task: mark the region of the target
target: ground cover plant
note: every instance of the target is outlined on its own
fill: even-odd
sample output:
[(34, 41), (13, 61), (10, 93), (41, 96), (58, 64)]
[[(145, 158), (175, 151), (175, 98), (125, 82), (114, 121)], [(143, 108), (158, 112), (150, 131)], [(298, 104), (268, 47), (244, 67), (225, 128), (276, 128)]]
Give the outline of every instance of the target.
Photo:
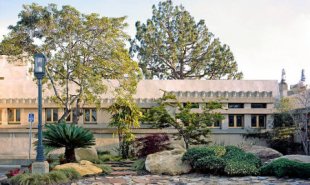
[(54, 170), (48, 173), (44, 174), (36, 174), (26, 173), (20, 174), (15, 176), (10, 179), (10, 183), (13, 185), (47, 185), (65, 183), (71, 182), (72, 180), (76, 180), (82, 177), (80, 175), (76, 170), (72, 169), (62, 169), (60, 170)]
[(289, 176), (287, 177), (310, 178), (310, 164), (306, 163), (303, 163), (286, 159), (277, 159), (266, 165), (262, 167), (261, 167), (260, 171), (262, 175), (270, 175), (280, 177)]
[(237, 147), (233, 146), (211, 146), (209, 147), (197, 147), (189, 149), (183, 156), (182, 160), (187, 161), (191, 164), (194, 170), (205, 173), (217, 174), (233, 176), (238, 176), (255, 175), (259, 174), (259, 168), (261, 165), (260, 159), (253, 154), (247, 153)]

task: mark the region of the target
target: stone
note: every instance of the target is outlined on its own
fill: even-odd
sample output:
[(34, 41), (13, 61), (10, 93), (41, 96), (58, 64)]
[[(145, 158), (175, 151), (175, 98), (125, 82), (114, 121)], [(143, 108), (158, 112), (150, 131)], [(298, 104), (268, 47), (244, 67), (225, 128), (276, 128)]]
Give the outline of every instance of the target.
[(271, 148), (266, 147), (262, 146), (253, 145), (251, 146), (245, 146), (241, 148), (246, 152), (248, 152), (254, 154), (260, 158), (263, 163), (269, 160), (283, 156), (281, 153)]
[(83, 160), (78, 163), (68, 163), (60, 165), (55, 166), (54, 170), (55, 169), (63, 169), (72, 168), (76, 170), (81, 176), (90, 175), (98, 174), (102, 173), (102, 169), (100, 168), (99, 168), (89, 161)]
[(31, 169), (33, 174), (36, 173), (41, 174), (48, 173), (49, 171), (49, 163), (46, 161), (42, 162), (33, 162), (32, 165)]
[(182, 157), (186, 150), (184, 149), (174, 149), (174, 150), (158, 152), (153, 154), (148, 155), (145, 162), (145, 166), (146, 170), (153, 174), (158, 174), (177, 175), (187, 173), (191, 171), (191, 167), (189, 163), (185, 162), (182, 161)]
[(98, 160), (97, 149), (96, 151), (95, 147), (90, 147), (92, 148), (79, 148), (75, 149), (75, 156), (77, 161), (86, 160), (90, 161), (94, 160)]
[(280, 157), (273, 160), (282, 159), (284, 158), (287, 159), (294, 161), (305, 163), (310, 163), (310, 156), (304, 155), (287, 155)]

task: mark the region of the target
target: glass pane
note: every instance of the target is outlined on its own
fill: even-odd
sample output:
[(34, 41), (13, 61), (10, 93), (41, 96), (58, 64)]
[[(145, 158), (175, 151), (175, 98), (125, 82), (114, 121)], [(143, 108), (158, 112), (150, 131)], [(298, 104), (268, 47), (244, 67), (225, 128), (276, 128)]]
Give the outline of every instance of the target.
[(14, 122), (14, 110), (12, 109), (8, 109), (8, 119), (10, 122)]
[(20, 109), (16, 109), (16, 120), (14, 121), (19, 122), (20, 122)]
[(216, 121), (214, 124), (214, 127), (220, 127), (220, 121)]
[(228, 106), (228, 108), (244, 108), (244, 104), (242, 103), (229, 103)]
[(251, 118), (251, 127), (257, 127), (256, 116), (257, 115), (252, 115)]
[(97, 121), (97, 118), (96, 109), (92, 109), (92, 121), (95, 122)]
[(265, 116), (264, 115), (260, 115), (259, 118), (259, 127), (265, 127)]
[(52, 109), (46, 109), (46, 121), (52, 121), (51, 110)]
[(86, 122), (90, 122), (90, 109), (85, 109), (84, 114), (84, 121)]
[(53, 109), (53, 120), (54, 122), (58, 121), (58, 109)]
[(229, 115), (229, 127), (234, 127), (234, 115)]
[(237, 127), (242, 127), (243, 123), (243, 116), (241, 115), (237, 115)]
[(251, 106), (251, 108), (266, 108), (266, 103), (252, 103)]

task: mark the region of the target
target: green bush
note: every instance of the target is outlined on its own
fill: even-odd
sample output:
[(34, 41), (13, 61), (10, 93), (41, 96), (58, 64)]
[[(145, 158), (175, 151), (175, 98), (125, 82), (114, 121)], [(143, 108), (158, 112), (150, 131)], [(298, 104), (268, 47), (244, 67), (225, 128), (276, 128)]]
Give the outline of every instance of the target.
[(184, 155), (183, 154), (182, 160), (185, 161), (185, 160), (190, 162), (191, 165), (194, 166), (194, 163), (198, 160), (207, 156), (215, 156), (215, 154), (214, 150), (210, 149), (206, 147), (197, 147), (189, 149), (188, 149)]
[(291, 177), (306, 178), (310, 178), (310, 164), (293, 161), (286, 159), (277, 159), (279, 160), (275, 160), (268, 164), (262, 167), (261, 167), (260, 171), (262, 175), (268, 175), (280, 177), (288, 176)]
[(113, 170), (111, 166), (103, 164), (96, 164), (96, 166), (102, 169), (102, 174), (110, 174)]
[(198, 159), (196, 162), (195, 161), (193, 166), (195, 169), (199, 169), (203, 171), (214, 173), (218, 173), (222, 172), (226, 164), (224, 159), (221, 158), (216, 156), (209, 156)]
[(230, 160), (226, 161), (226, 165), (224, 169), (224, 171), (227, 175), (232, 176), (241, 176), (254, 175), (258, 175), (259, 173), (259, 169), (253, 164), (252, 164), (248, 161), (247, 161)]
[(259, 172), (259, 168), (261, 165), (260, 159), (253, 154), (247, 153), (237, 147), (233, 146), (211, 146), (209, 147), (202, 147), (192, 148), (187, 151), (184, 155), (182, 159), (189, 161), (192, 166), (194, 170), (198, 170), (198, 171), (216, 174), (224, 174), (232, 176), (257, 175)]
[(226, 154), (226, 150), (225, 146), (216, 145), (208, 147), (210, 149), (214, 151), (216, 156), (221, 157), (225, 155)]
[(66, 183), (72, 180), (80, 178), (80, 175), (73, 169), (63, 169), (59, 170), (55, 170), (45, 174), (36, 174), (26, 173), (15, 176), (10, 179), (11, 184), (14, 185), (43, 185), (41, 184), (48, 185), (55, 184)]
[(142, 158), (137, 160), (133, 163), (132, 168), (137, 171), (141, 171), (145, 170), (145, 160), (147, 159), (144, 158)]

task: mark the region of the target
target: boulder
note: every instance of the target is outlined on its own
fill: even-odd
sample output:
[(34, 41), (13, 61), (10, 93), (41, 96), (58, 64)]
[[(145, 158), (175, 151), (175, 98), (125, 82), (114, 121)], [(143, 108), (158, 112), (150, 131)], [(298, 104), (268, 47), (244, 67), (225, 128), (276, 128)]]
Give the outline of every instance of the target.
[(68, 163), (60, 165), (55, 166), (55, 170), (71, 168), (75, 169), (81, 176), (90, 175), (98, 174), (102, 173), (102, 169), (100, 168), (99, 168), (92, 163), (88, 161), (84, 160), (83, 160), (78, 163)]
[(166, 151), (164, 151), (148, 155), (145, 162), (145, 166), (146, 170), (153, 174), (161, 174), (174, 175), (178, 175), (190, 172), (191, 168), (190, 164), (182, 161), (182, 157), (186, 150), (177, 148), (177, 149)]
[(285, 158), (286, 159), (299, 162), (306, 163), (310, 163), (310, 156), (304, 155), (284, 155), (286, 156), (282, 156), (278, 158), (277, 158), (273, 160), (281, 159)]
[(262, 162), (265, 162), (270, 160), (276, 158), (283, 156), (281, 153), (271, 148), (266, 147), (262, 146), (259, 146), (254, 145), (250, 146), (245, 146), (241, 148), (246, 152), (248, 152), (254, 154), (260, 158)]
[(90, 147), (92, 148), (79, 148), (75, 149), (75, 156), (77, 161), (86, 160), (90, 161), (97, 160), (98, 160), (97, 149), (96, 151), (95, 147)]

